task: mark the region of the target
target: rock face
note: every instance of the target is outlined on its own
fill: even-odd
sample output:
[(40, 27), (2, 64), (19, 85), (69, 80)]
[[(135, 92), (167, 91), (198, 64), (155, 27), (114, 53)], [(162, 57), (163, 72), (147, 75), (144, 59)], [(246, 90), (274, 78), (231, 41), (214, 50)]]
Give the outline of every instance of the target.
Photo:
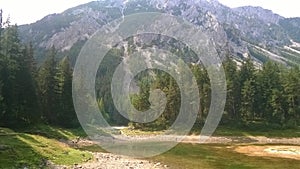
[[(236, 60), (241, 61), (249, 54), (259, 63), (265, 62), (257, 55), (262, 55), (267, 58), (271, 58), (269, 53), (282, 57), (282, 62), (289, 64), (300, 64), (300, 52), (299, 48), (293, 47), (298, 41), (300, 44), (300, 18), (294, 18), (287, 19), (263, 8), (249, 6), (232, 9), (223, 5), (216, 0), (117, 0), (104, 0), (102, 1), (96, 1), (85, 4), (69, 9), (62, 13), (49, 15), (40, 20), (35, 23), (20, 26), (20, 34), (24, 42), (30, 41), (34, 42), (34, 46), (38, 49), (37, 56), (39, 60), (43, 60), (42, 52), (54, 45), (60, 52), (70, 53), (71, 57), (76, 57), (82, 46), (86, 40), (104, 25), (115, 19), (122, 17), (122, 16), (140, 12), (154, 12), (152, 11), (167, 13), (183, 18), (199, 27), (204, 32), (214, 41), (217, 50), (222, 58), (229, 52)], [(292, 47), (292, 51), (285, 47)]]

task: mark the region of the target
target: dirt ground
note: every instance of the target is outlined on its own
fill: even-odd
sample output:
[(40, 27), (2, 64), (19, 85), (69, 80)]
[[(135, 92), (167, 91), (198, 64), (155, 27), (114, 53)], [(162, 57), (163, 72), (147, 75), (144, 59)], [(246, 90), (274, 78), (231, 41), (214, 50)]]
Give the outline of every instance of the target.
[(239, 146), (234, 149), (236, 152), (245, 154), (251, 156), (271, 157), (284, 158), (286, 158), (300, 160), (300, 146), (260, 146), (251, 145), (247, 146)]
[[(269, 138), (261, 136), (251, 136), (247, 137), (243, 136), (229, 136), (227, 137), (210, 137), (206, 139), (203, 143), (208, 144), (214, 143), (221, 144), (230, 144), (229, 148), (233, 147), (236, 152), (249, 155), (250, 156), (272, 157), (281, 158), (286, 158), (300, 160), (300, 138)], [(199, 136), (189, 136), (184, 139), (183, 143), (199, 143)]]

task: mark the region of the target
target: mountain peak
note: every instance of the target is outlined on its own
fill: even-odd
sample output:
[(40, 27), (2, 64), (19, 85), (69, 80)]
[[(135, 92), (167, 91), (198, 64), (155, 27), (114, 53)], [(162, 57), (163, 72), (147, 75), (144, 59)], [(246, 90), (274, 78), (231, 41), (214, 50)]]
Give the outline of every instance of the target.
[[(289, 51), (283, 50), (285, 46), (291, 46), (291, 41), (300, 42), (300, 21), (296, 19), (290, 20), (276, 14), (269, 10), (258, 7), (247, 6), (236, 8), (230, 8), (221, 4), (216, 0), (120, 0), (103, 0), (99, 1), (95, 1), (72, 8), (71, 8), (60, 14), (56, 14), (50, 15), (33, 24), (20, 26), (20, 33), (23, 40), (35, 42), (34, 46), (40, 50), (44, 50), (52, 46), (54, 46), (62, 52), (67, 52), (76, 46), (76, 48), (80, 48), (86, 40), (104, 25), (112, 21), (125, 15), (142, 12), (151, 12), (156, 11), (171, 14), (183, 18), (199, 27), (200, 29), (214, 40), (218, 52), (222, 58), (229, 50), (236, 59), (244, 59), (245, 53), (249, 53), (255, 55), (253, 51), (256, 51), (256, 56), (263, 55), (267, 58), (272, 58), (272, 56), (282, 56), (283, 60), (300, 60), (298, 55)], [(261, 58), (256, 60), (261, 62)], [(289, 59), (283, 58), (288, 57)]]
[(233, 12), (234, 10), (237, 14), (246, 16), (247, 17), (252, 17), (254, 18), (263, 20), (264, 22), (273, 23), (278, 23), (279, 21), (280, 20), (285, 18), (277, 14), (273, 13), (273, 11), (266, 9), (263, 8), (258, 6), (242, 6), (244, 7), (233, 8)]

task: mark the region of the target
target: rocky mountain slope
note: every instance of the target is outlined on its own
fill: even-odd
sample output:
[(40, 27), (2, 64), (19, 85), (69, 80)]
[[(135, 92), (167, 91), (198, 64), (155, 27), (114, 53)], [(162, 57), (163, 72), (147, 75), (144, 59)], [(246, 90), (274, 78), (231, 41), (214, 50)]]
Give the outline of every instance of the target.
[(62, 13), (49, 15), (34, 23), (20, 26), (20, 34), (24, 42), (32, 41), (37, 51), (36, 53), (38, 60), (42, 61), (44, 57), (44, 51), (54, 45), (59, 50), (61, 55), (70, 55), (74, 61), (85, 41), (91, 37), (99, 28), (113, 20), (122, 17), (122, 16), (140, 12), (163, 12), (182, 17), (196, 25), (214, 40), (218, 52), (222, 58), (229, 52), (237, 61), (241, 61), (250, 55), (258, 63), (262, 63), (270, 59), (289, 65), (300, 64), (300, 18), (285, 18), (263, 8), (247, 6), (233, 9), (223, 5), (216, 0), (117, 0), (103, 0), (99, 1), (95, 1), (69, 9)]

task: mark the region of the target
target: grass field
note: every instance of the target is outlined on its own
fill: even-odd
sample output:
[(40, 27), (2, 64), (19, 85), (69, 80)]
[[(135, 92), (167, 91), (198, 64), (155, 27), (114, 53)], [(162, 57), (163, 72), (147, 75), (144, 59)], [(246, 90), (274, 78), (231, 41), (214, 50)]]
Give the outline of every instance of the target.
[(257, 136), (274, 137), (287, 138), (296, 137), (300, 137), (300, 128), (294, 129), (270, 129), (266, 128), (254, 129), (240, 129), (231, 127), (227, 127), (223, 126), (218, 128), (217, 129), (213, 135), (216, 136)]
[[(92, 154), (88, 152), (84, 151), (77, 150), (68, 146), (68, 145), (58, 141), (57, 138), (49, 138), (49, 136), (53, 136), (50, 131), (48, 137), (35, 134), (17, 133), (11, 130), (3, 128), (0, 128), (0, 168), (25, 168), (23, 167), (32, 168), (43, 168), (46, 164), (47, 160), (59, 165), (71, 165), (77, 163), (81, 163), (86, 161), (92, 158)], [(71, 138), (76, 136), (65, 130), (61, 130), (56, 128), (51, 128), (57, 130), (55, 133), (53, 130), (52, 134), (56, 133), (55, 137), (59, 136), (60, 137)], [(49, 130), (44, 128), (44, 131)]]
[(249, 156), (235, 152), (234, 149), (235, 146), (217, 145), (208, 145), (184, 144), (180, 144), (171, 150), (159, 156), (152, 158), (152, 160), (159, 161), (175, 169), (192, 169), (196, 168), (203, 169), (250, 169), (254, 168), (257, 169), (297, 169), (300, 165), (300, 161), (289, 159), (282, 158), (260, 157)]

